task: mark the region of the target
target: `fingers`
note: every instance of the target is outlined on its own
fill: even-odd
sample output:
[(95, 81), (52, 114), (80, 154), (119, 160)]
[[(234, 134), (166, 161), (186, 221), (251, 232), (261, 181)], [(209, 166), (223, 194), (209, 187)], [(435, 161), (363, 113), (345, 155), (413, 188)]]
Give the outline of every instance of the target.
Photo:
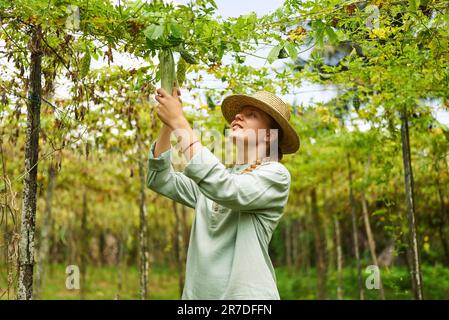
[[(168, 100), (165, 99), (171, 98), (164, 89), (161, 88), (157, 90), (157, 94), (155, 95), (155, 99), (160, 103), (162, 104)], [(180, 102), (182, 103), (182, 101), (180, 97), (181, 93), (180, 88), (178, 87), (174, 87), (172, 96)]]
[(172, 92), (172, 96), (176, 98), (178, 98), (181, 94), (180, 88), (175, 85), (173, 88)]
[(156, 90), (155, 99), (161, 104), (163, 104), (165, 100), (171, 96), (162, 88), (160, 88)]
[[(160, 95), (160, 96), (164, 98), (170, 95), (168, 93), (165, 89), (161, 88), (160, 88), (155, 91)], [(179, 87), (175, 86), (173, 88), (172, 96), (176, 97), (181, 95), (181, 92)]]
[[(166, 98), (170, 96), (167, 92), (167, 91), (162, 88), (160, 88), (156, 90), (157, 94), (162, 98)], [(172, 96), (176, 98), (181, 95), (181, 92), (179, 87), (173, 87), (173, 89)]]
[[(171, 98), (170, 94), (166, 93), (168, 92), (162, 88), (160, 88), (156, 90), (155, 99), (161, 104), (167, 103), (168, 100), (165, 100)], [(172, 96), (172, 97), (176, 99), (181, 103), (182, 103), (182, 101), (180, 97), (181, 96), (181, 92), (180, 88), (176, 86), (176, 82), (174, 82), (175, 86), (173, 87)]]
[(157, 88), (157, 93), (162, 97), (167, 97), (168, 95), (168, 93), (163, 88), (159, 88), (158, 90)]
[(180, 96), (180, 92), (179, 89), (174, 89), (173, 92), (173, 97), (178, 100), (178, 101), (182, 103), (182, 101), (180, 97), (178, 96)]
[(156, 94), (155, 96), (155, 100), (159, 102), (160, 103), (162, 103), (163, 99), (162, 96), (160, 96)]

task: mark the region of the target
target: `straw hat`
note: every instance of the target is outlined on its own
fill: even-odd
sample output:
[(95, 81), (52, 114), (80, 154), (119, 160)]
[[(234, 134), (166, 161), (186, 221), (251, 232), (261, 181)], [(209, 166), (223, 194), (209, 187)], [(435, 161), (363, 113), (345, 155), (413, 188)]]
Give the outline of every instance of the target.
[(258, 91), (252, 95), (238, 94), (227, 96), (223, 101), (221, 107), (222, 113), (227, 122), (230, 123), (234, 120), (236, 114), (245, 106), (253, 106), (263, 111), (271, 116), (277, 123), (281, 129), (283, 136), (279, 144), (280, 149), (283, 154), (295, 153), (299, 149), (300, 143), (298, 135), (292, 126), (289, 122), (290, 118), (290, 111), (288, 106), (282, 100), (272, 93), (265, 91)]

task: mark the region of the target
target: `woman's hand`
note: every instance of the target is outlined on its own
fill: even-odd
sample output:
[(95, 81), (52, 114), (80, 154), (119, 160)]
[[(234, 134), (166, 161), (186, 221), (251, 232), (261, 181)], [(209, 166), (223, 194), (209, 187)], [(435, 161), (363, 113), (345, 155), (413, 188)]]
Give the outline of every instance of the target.
[[(183, 152), (188, 162), (201, 148), (201, 143), (197, 143), (199, 140), (191, 128), (188, 121), (184, 116), (182, 108), (182, 102), (180, 98), (180, 91), (178, 87), (174, 87), (172, 95), (170, 95), (162, 88), (158, 89), (155, 98), (159, 103), (157, 113), (162, 122), (172, 130), (177, 139), (179, 148), (184, 151)], [(164, 146), (164, 150), (169, 147)], [(168, 140), (167, 144), (170, 145)]]
[(155, 99), (159, 102), (157, 114), (161, 121), (173, 130), (179, 129), (184, 127), (188, 123), (183, 113), (182, 106), (182, 101), (180, 98), (181, 93), (179, 87), (174, 87), (172, 95), (168, 94), (165, 90), (161, 88), (157, 90), (157, 94), (155, 95)]

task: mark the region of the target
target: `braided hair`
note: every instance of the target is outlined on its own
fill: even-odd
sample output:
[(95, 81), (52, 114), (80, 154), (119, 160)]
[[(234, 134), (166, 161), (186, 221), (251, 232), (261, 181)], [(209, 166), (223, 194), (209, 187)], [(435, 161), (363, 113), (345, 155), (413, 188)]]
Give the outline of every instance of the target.
[(261, 160), (256, 160), (256, 163), (252, 164), (240, 172), (240, 174), (243, 174), (251, 172), (257, 168), (262, 162)]
[[(270, 116), (271, 121), (270, 128), (270, 129), (274, 129), (277, 130), (278, 134), (277, 140), (278, 144), (278, 161), (281, 161), (283, 157), (283, 154), (280, 148), (280, 141), (282, 141), (283, 137), (283, 132), (281, 128), (277, 122)], [(270, 142), (267, 142), (266, 155), (267, 157), (270, 156)]]

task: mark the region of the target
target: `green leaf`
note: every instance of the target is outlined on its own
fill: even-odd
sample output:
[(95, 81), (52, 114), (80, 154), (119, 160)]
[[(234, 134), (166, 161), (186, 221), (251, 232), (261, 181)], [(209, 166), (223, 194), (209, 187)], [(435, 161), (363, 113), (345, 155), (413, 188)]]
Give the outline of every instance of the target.
[(92, 57), (97, 61), (98, 61), (99, 57), (98, 53), (97, 53), (95, 49), (91, 54)]
[(243, 62), (247, 59), (246, 58), (245, 56), (241, 56), (237, 55), (236, 54), (235, 59), (238, 64), (240, 64), (245, 63)]
[(214, 110), (216, 106), (211, 96), (207, 95), (207, 102), (209, 109), (213, 111)]
[(331, 43), (332, 44), (336, 44), (338, 41), (338, 37), (337, 35), (332, 28), (333, 27), (327, 26), (326, 25), (325, 31)]
[(447, 141), (449, 141), (449, 126), (448, 126), (441, 124), (440, 126)]
[(151, 37), (150, 39), (157, 39), (161, 37), (163, 33), (164, 29), (162, 25), (156, 25), (154, 32)]
[(232, 45), (233, 50), (236, 52), (240, 52), (241, 50), (240, 43), (238, 42), (233, 42)]
[(218, 8), (214, 0), (210, 0), (208, 1), (210, 5), (211, 4), (217, 11), (218, 9)]
[(155, 30), (156, 26), (155, 24), (152, 24), (145, 28), (145, 30), (143, 32), (146, 38), (150, 39)]
[(90, 69), (91, 57), (90, 53), (88, 48), (86, 47), (84, 56), (81, 58), (80, 63), (80, 77), (83, 78), (87, 75)]
[(298, 55), (296, 48), (296, 47), (293, 43), (289, 42), (285, 45), (285, 48), (288, 52), (291, 59), (295, 61), (297, 59)]
[(416, 12), (420, 5), (420, 0), (409, 0), (409, 7), (411, 11)]
[(157, 39), (162, 36), (164, 29), (165, 28), (161, 25), (152, 24), (145, 29), (144, 32), (145, 37), (150, 40), (154, 40)]
[(267, 59), (270, 64), (274, 62), (278, 57), (280, 51), (283, 47), (283, 45), (279, 44), (278, 45), (272, 48), (267, 57)]
[(170, 32), (172, 37), (178, 38), (182, 38), (182, 32), (178, 24), (176, 23), (170, 22), (169, 25)]
[(324, 79), (330, 79), (331, 77), (331, 75), (329, 74), (323, 73), (319, 73), (319, 76)]
[(387, 210), (385, 209), (379, 209), (375, 211), (372, 213), (372, 216), (381, 215), (383, 215), (387, 213)]
[(286, 51), (284, 47), (280, 50), (278, 57), (280, 59), (284, 59), (289, 57), (289, 55), (287, 51)]
[(315, 20), (312, 24), (312, 28), (315, 32), (315, 39), (318, 45), (321, 47), (323, 46), (324, 39), (324, 35), (325, 25), (322, 21), (318, 20)]
[(353, 102), (353, 106), (357, 112), (358, 110), (359, 112), (360, 104), (360, 98), (358, 94), (355, 94), (353, 98), (352, 104)]

